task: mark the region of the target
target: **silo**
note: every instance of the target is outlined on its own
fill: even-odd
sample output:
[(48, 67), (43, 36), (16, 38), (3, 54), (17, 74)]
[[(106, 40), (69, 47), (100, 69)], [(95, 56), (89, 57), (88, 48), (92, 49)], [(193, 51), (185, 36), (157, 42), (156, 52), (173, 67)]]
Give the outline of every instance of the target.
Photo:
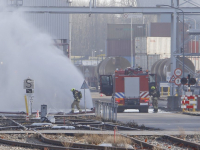
[[(166, 81), (166, 76), (167, 72), (171, 72), (171, 59), (169, 58), (165, 59), (163, 59), (159, 60), (153, 64), (152, 69), (151, 67), (151, 72), (152, 74), (156, 74), (157, 76), (158, 82), (162, 81)], [(184, 75), (185, 77), (190, 73), (192, 77), (192, 74), (195, 70), (194, 63), (193, 65), (192, 61), (185, 57), (184, 60), (185, 65), (184, 66), (184, 71), (185, 75)], [(182, 69), (183, 67), (181, 61), (182, 63), (182, 57), (179, 57), (178, 59), (177, 57), (176, 68), (178, 68)]]
[(116, 69), (126, 69), (126, 68), (131, 66), (128, 60), (122, 57), (109, 57), (105, 59), (99, 64), (99, 65), (97, 69), (97, 73), (100, 75), (112, 75)]

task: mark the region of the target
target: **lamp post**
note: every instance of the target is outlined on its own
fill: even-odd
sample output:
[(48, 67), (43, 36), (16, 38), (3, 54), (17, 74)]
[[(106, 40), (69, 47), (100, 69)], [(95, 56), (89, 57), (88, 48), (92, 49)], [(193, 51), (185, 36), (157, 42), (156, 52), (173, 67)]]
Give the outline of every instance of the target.
[[(181, 11), (183, 15), (183, 34), (182, 32), (183, 37), (182, 41), (183, 41), (182, 49), (183, 57), (183, 69), (182, 67), (183, 75), (184, 78), (184, 56), (185, 58), (184, 49), (184, 13), (182, 9), (178, 8), (168, 5), (156, 5), (156, 7), (164, 7), (162, 6), (166, 7), (164, 6), (169, 7), (170, 7)], [(171, 55), (172, 55), (172, 54), (171, 53)]]

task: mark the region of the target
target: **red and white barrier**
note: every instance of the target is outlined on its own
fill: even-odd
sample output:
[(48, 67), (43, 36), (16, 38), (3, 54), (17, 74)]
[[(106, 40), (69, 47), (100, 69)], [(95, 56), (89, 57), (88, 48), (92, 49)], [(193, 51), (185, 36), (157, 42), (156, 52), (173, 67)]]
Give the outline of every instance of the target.
[(193, 109), (194, 112), (196, 108), (197, 110), (197, 96), (193, 95), (192, 96), (192, 92), (186, 92), (186, 95), (182, 95), (181, 99), (182, 99), (181, 105), (182, 103), (181, 107), (183, 110), (184, 112), (184, 109)]

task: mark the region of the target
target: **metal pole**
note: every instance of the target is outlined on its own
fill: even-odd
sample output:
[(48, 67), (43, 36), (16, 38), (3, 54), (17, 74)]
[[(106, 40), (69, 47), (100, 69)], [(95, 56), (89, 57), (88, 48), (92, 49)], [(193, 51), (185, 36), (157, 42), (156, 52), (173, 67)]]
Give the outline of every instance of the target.
[[(197, 53), (196, 48), (196, 43), (197, 45), (196, 41), (197, 43), (196, 38), (196, 34), (195, 36), (195, 53)], [(196, 71), (196, 67), (197, 69), (196, 64), (196, 56), (195, 59), (195, 73)], [(196, 19), (195, 21), (195, 30), (196, 28)]]
[(109, 120), (111, 120), (111, 103), (109, 103)]
[(115, 103), (115, 121), (117, 121), (117, 110), (118, 104)]
[[(69, 14), (69, 41), (68, 54), (69, 59), (71, 60), (71, 55), (72, 45), (71, 41), (72, 37), (71, 30), (72, 32), (72, 16), (73, 15)], [(71, 3), (70, 1), (69, 6), (72, 6), (72, 2)]]
[(86, 114), (86, 106), (85, 93), (85, 87), (84, 90), (84, 100), (85, 112)]
[(97, 104), (95, 100), (95, 116), (97, 116)]
[(31, 106), (31, 116), (32, 114), (32, 100), (30, 100)]
[(107, 103), (105, 103), (105, 119), (107, 119)]
[[(184, 76), (184, 56), (185, 58), (184, 49), (184, 12), (180, 9), (178, 9), (182, 11), (183, 15), (183, 78)], [(184, 89), (184, 86), (183, 87)]]
[(112, 120), (114, 120), (114, 103), (112, 106)]
[[(177, 14), (175, 11), (173, 14), (173, 19), (171, 19), (172, 23), (173, 30), (172, 37), (172, 41), (171, 39), (172, 43), (171, 56), (171, 61), (172, 65), (171, 69), (171, 73), (173, 76), (174, 70), (176, 67), (176, 59), (173, 54), (176, 50), (176, 32), (177, 18)], [(182, 9), (178, 8), (177, 7), (177, 1), (175, 0), (173, 4), (173, 1), (171, 1), (173, 5), (172, 6), (168, 5), (159, 5), (159, 7), (161, 6), (165, 6), (173, 8), (181, 11), (183, 15), (183, 44), (182, 48), (183, 58), (183, 69), (182, 67), (183, 75), (184, 78), (184, 60), (185, 56), (184, 51), (184, 13)], [(170, 90), (173, 91), (173, 89)], [(183, 88), (184, 90), (184, 85)]]
[(131, 18), (131, 67), (133, 67), (133, 46), (132, 41), (133, 41), (132, 28), (132, 16)]

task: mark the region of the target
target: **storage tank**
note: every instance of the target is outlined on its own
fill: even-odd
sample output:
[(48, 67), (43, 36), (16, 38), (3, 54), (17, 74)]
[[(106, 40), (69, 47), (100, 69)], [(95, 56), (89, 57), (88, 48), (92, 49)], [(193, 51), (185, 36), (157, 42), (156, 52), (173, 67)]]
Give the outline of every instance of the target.
[[(166, 76), (167, 72), (171, 72), (171, 59), (169, 58), (165, 59), (161, 59), (154, 63), (151, 69), (151, 73), (153, 74), (157, 74), (157, 78), (158, 82), (162, 81), (166, 81)], [(195, 72), (195, 68), (193, 63), (192, 62), (192, 61), (185, 57), (184, 60), (185, 67), (184, 68), (185, 77), (190, 73), (192, 76), (191, 72)], [(182, 57), (179, 57), (177, 61), (176, 69), (177, 68), (183, 69), (182, 68)]]
[(97, 70), (98, 75), (112, 75), (117, 68), (120, 70), (121, 69), (126, 69), (126, 68), (131, 66), (128, 60), (122, 57), (109, 57), (105, 59), (98, 65)]

